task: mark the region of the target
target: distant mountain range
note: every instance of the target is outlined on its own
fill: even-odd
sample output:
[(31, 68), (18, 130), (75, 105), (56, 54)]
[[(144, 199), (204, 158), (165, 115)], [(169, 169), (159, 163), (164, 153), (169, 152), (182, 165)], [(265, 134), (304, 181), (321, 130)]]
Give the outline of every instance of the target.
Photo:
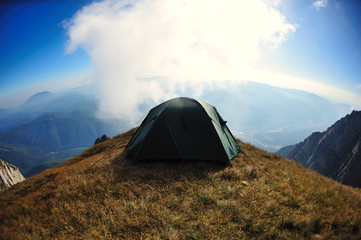
[(40, 92), (30, 97), (25, 103), (18, 107), (11, 109), (2, 109), (0, 112), (0, 157), (10, 163), (18, 167), (25, 177), (27, 177), (49, 167), (56, 165), (80, 153), (93, 144), (96, 138), (105, 134), (112, 136), (122, 132), (121, 125), (115, 126), (109, 122), (99, 118), (96, 114), (97, 106), (97, 102), (96, 98), (92, 97), (92, 88), (88, 87), (83, 87), (60, 93)]
[[(95, 86), (89, 85), (58, 93), (41, 92), (32, 96), (23, 104), (17, 108), (7, 109), (0, 109), (0, 158), (18, 167), (26, 178), (44, 169), (51, 167), (79, 154), (94, 143), (95, 139), (105, 134), (112, 136), (123, 132), (132, 127), (130, 123), (116, 119), (105, 119), (99, 116), (99, 107), (101, 99)], [(350, 112), (350, 107), (346, 105), (334, 104), (318, 96), (302, 91), (279, 88), (257, 83), (240, 83), (226, 82), (221, 86), (205, 87), (202, 94), (195, 97), (199, 99), (214, 105), (225, 119), (233, 134), (244, 141), (248, 142), (268, 151), (276, 151), (282, 147), (299, 142), (313, 132), (325, 129), (338, 119)], [(149, 103), (141, 103), (140, 110), (145, 114), (154, 106)], [(185, 96), (193, 97), (192, 90), (183, 92)], [(127, 104), (123, 102), (117, 104)]]
[(14, 144), (21, 144), (27, 146), (35, 146), (52, 151), (56, 151), (65, 149), (82, 147), (86, 146), (90, 146), (94, 143), (94, 139), (104, 133), (110, 133), (113, 131), (112, 127), (96, 118), (89, 116), (76, 116), (60, 117), (52, 113), (50, 114), (46, 114), (38, 118), (27, 124), (20, 125), (4, 133), (0, 140), (2, 142)]
[(316, 95), (304, 91), (289, 89), (284, 89), (263, 84), (250, 82), (246, 83), (236, 84), (230, 82), (216, 87), (212, 89), (205, 89), (201, 96), (201, 100), (208, 102), (217, 108), (223, 117), (228, 121), (227, 124), (235, 135), (241, 139), (265, 150), (274, 152), (284, 146), (294, 144), (305, 138), (313, 132), (326, 130), (329, 126), (342, 117), (351, 112), (351, 107), (343, 104), (336, 104)]
[(325, 131), (323, 132), (314, 132), (302, 142), (295, 145), (285, 147), (279, 150), (278, 153), (286, 157), (302, 163), (303, 166), (314, 170), (341, 183), (356, 187), (361, 187), (361, 111), (353, 111), (352, 113), (339, 120)]

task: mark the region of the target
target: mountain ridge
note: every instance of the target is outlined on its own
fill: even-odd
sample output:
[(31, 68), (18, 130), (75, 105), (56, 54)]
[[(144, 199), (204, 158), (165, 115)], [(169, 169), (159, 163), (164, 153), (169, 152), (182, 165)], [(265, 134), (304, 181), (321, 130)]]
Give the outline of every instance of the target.
[(277, 152), (284, 156), (299, 162), (306, 167), (314, 170), (341, 183), (357, 187), (361, 187), (361, 111), (353, 111), (352, 113), (347, 115), (336, 122), (325, 131), (313, 133), (303, 141), (295, 145), (287, 147), (288, 151), (284, 148)]
[(14, 144), (22, 144), (28, 146), (35, 146), (53, 151), (77, 147), (90, 146), (93, 144), (94, 139), (103, 134), (112, 132), (112, 128), (98, 119), (91, 117), (75, 116), (77, 117), (57, 117), (56, 114), (46, 114), (27, 124), (21, 125), (7, 132), (0, 138), (0, 142), (4, 142)]
[(46, 91), (37, 93), (32, 96), (23, 104), (16, 108), (10, 109), (4, 109), (0, 111), (0, 157), (8, 162), (17, 166), (24, 176), (28, 177), (32, 174), (49, 167), (53, 166), (79, 154), (81, 150), (90, 147), (96, 138), (104, 134), (112, 136), (117, 134), (121, 131), (122, 122), (117, 127), (96, 115), (96, 99), (92, 96), (93, 92), (92, 87), (86, 86), (58, 93), (54, 93)]
[(21, 108), (29, 108), (33, 107), (37, 105), (42, 101), (43, 101), (45, 97), (48, 101), (50, 97), (54, 95), (49, 91), (41, 91), (43, 92), (39, 92), (29, 97), (24, 103), (19, 106)]

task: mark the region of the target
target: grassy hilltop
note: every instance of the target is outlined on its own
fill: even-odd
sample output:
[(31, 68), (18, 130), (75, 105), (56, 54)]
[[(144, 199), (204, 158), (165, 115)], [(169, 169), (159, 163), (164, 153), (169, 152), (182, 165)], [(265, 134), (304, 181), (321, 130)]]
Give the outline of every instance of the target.
[(337, 183), (303, 167), (295, 162), (261, 150), (249, 144), (239, 143), (252, 160), (240, 154), (232, 161), (232, 166), (224, 167), (206, 163), (150, 163), (132, 164), (125, 158), (123, 150), (135, 129), (115, 137), (109, 141), (93, 146), (80, 155), (58, 166), (31, 177), (0, 194), (0, 239), (167, 239), (361, 239), (361, 191)]

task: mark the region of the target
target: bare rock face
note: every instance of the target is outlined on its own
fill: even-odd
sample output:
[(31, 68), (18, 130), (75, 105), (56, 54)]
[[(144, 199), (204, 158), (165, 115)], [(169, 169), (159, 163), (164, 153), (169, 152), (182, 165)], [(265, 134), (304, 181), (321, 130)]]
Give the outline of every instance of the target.
[(11, 187), (15, 184), (24, 180), (25, 179), (21, 173), (20, 172), (18, 168), (13, 165), (6, 162), (0, 159), (0, 191), (3, 191)]
[(314, 133), (307, 138), (302, 142), (297, 144), (292, 147), (287, 147), (288, 152), (282, 152), (286, 150), (284, 149), (278, 152), (284, 156), (302, 163), (306, 167), (312, 169), (326, 176), (344, 184), (356, 187), (361, 187), (361, 111), (354, 111), (338, 121), (324, 132), (320, 133)]

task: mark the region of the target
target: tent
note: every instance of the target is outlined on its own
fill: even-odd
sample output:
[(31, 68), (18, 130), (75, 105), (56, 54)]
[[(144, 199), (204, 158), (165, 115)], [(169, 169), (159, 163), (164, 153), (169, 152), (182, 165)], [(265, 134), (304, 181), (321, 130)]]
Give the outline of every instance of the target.
[(200, 160), (222, 162), (227, 163), (241, 151), (240, 147), (223, 120), (216, 108), (202, 101), (184, 97), (179, 97), (167, 101), (151, 109), (147, 116), (144, 120), (131, 139), (126, 147), (129, 156), (136, 161), (156, 159), (165, 160)]

